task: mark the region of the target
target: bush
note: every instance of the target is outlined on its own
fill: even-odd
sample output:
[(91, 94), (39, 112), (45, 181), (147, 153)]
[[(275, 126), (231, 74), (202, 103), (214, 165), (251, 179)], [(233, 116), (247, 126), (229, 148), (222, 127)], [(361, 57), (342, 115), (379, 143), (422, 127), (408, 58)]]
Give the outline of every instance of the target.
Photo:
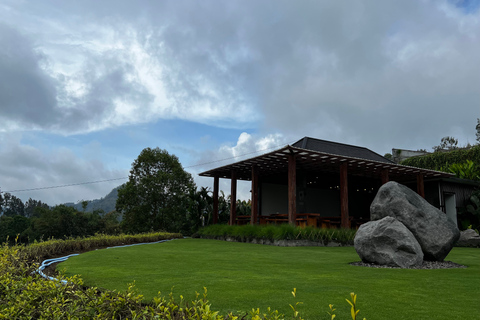
[(480, 190), (475, 190), (471, 195), (469, 200), (467, 203), (466, 207), (458, 212), (458, 219), (460, 223), (462, 230), (470, 228), (477, 230), (480, 230)]
[(337, 242), (343, 245), (352, 245), (357, 230), (347, 229), (323, 229), (311, 227), (302, 228), (293, 226), (289, 224), (273, 225), (246, 225), (242, 226), (218, 225), (207, 226), (198, 231), (198, 235), (207, 238), (221, 238), (230, 237), (242, 242), (254, 240), (268, 240), (272, 241), (279, 240), (306, 240), (323, 243), (325, 245), (333, 241)]

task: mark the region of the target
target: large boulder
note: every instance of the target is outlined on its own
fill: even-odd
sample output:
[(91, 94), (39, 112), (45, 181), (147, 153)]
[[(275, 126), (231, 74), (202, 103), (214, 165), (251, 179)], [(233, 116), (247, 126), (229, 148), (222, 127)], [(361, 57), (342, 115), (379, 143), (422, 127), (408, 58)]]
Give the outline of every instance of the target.
[(425, 260), (442, 261), (448, 254), (457, 240), (459, 239), (460, 233), (454, 223), (448, 220), (446, 214), (431, 205), (414, 191), (405, 186), (395, 182), (388, 182), (381, 187), (372, 203), (370, 208), (371, 220), (378, 220), (388, 216), (394, 217), (408, 228), (413, 234), (422, 248)]
[(480, 247), (480, 236), (475, 230), (471, 229), (470, 229), (465, 230), (460, 232), (460, 237), (456, 244), (456, 246), (465, 247)]
[(412, 233), (400, 222), (392, 217), (386, 217), (380, 220), (371, 221), (361, 225), (356, 234), (354, 241), (354, 247), (361, 259), (365, 262), (396, 267), (406, 268), (418, 266), (422, 264), (424, 255), (420, 246)]

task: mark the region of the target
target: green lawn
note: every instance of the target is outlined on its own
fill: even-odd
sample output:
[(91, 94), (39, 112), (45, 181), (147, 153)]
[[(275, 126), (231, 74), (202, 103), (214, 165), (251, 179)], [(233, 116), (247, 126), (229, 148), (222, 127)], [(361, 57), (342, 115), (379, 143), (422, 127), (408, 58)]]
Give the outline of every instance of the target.
[[(446, 260), (466, 265), (467, 269), (421, 270), (380, 269), (349, 266), (349, 262), (360, 261), (353, 247), (280, 247), (197, 239), (183, 239), (163, 243), (93, 251), (72, 258), (60, 264), (57, 269), (66, 271), (66, 275), (80, 274), (87, 285), (120, 290), (126, 289), (128, 283), (135, 281), (137, 289), (149, 300), (159, 291), (167, 295), (173, 286), (176, 297), (181, 294), (190, 299), (194, 297), (195, 291), (202, 292), (204, 285), (208, 290), (208, 296), (213, 308), (224, 313), (228, 311), (247, 311), (254, 307), (265, 310), (269, 306), (289, 315), (291, 311), (289, 305), (299, 301), (304, 302), (299, 308), (306, 319), (327, 319), (328, 304), (334, 304), (337, 309), (337, 319), (350, 319), (349, 306), (345, 300), (352, 291), (358, 294), (357, 301), (361, 318), (365, 317), (369, 320), (382, 319), (480, 319), (480, 249), (464, 248), (454, 248)], [(291, 290), (297, 287), (297, 301), (292, 297)]]

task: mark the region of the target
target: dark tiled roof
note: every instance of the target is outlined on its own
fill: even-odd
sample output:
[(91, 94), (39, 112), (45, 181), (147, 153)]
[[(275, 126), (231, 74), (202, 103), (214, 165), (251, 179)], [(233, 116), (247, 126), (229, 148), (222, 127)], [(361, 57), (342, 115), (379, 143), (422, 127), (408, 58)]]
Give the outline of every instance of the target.
[(350, 145), (328, 141), (307, 137), (306, 136), (292, 145), (294, 147), (310, 150), (332, 154), (363, 159), (382, 162), (389, 163), (393, 163), (393, 162), (378, 154), (364, 147)]

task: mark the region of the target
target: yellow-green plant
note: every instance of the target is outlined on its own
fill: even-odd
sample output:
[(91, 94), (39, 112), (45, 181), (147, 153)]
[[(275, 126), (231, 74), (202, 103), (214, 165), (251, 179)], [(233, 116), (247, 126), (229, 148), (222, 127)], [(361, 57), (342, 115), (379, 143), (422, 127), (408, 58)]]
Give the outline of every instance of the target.
[[(298, 310), (298, 305), (303, 303), (297, 301), (295, 304), (295, 305), (290, 304), (291, 309), (292, 307), (293, 313), (293, 318), (295, 319), (302, 320), (302, 319)], [(296, 298), (296, 288), (294, 288), (292, 292), (291, 292), (294, 298)]]
[[(345, 300), (349, 303), (351, 307), (351, 314), (352, 320), (357, 320), (357, 316), (360, 311), (361, 310), (357, 309), (356, 301), (357, 295), (353, 292), (351, 293), (350, 294), (351, 300), (347, 299)], [(329, 307), (330, 311), (328, 313), (330, 316), (330, 320), (332, 320), (336, 318), (334, 305), (330, 303)], [(366, 318), (363, 318), (363, 320), (366, 320)]]
[(329, 304), (329, 309), (331, 310), (327, 313), (330, 315), (330, 320), (331, 320), (335, 319), (336, 315), (335, 316), (334, 311), (337, 309), (333, 308), (333, 304)]

